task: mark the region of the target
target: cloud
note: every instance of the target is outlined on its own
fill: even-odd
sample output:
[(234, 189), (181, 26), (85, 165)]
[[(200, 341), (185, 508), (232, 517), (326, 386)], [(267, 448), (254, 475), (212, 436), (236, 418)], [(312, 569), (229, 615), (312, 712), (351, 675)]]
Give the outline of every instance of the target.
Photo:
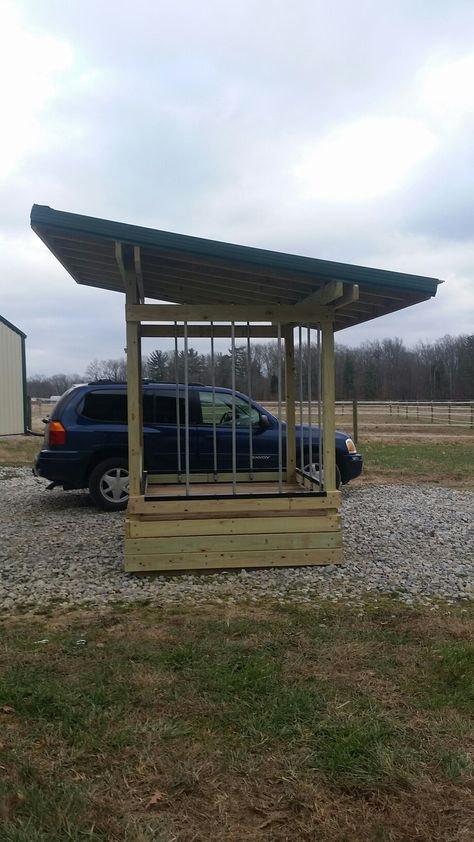
[(54, 0), (19, 0), (1, 5), (6, 24), (1, 28), (4, 52), (2, 107), (8, 132), (0, 140), (0, 241), (2, 264), (0, 312), (28, 332), (28, 365), (31, 372), (81, 371), (93, 357), (118, 357), (124, 348), (122, 296), (77, 286), (29, 229), (29, 210), (34, 201), (57, 208), (207, 237), (330, 259), (447, 278), (437, 300), (338, 335), (342, 342), (378, 335), (400, 335), (411, 341), (468, 330), (473, 304), (474, 240), (470, 221), (474, 185), (472, 88), (474, 4), (458, 0), (447, 4), (406, 0), (380, 5), (372, 1), (329, 3), (237, 0), (229, 5), (215, 0), (183, 0), (178, 4), (136, 0), (133, 6), (108, 0), (65, 3)]
[(400, 188), (407, 180), (416, 166), (433, 152), (437, 142), (435, 134), (420, 121), (397, 117), (365, 117), (336, 128), (304, 150), (294, 170), (303, 197), (342, 202), (354, 202), (377, 198)]

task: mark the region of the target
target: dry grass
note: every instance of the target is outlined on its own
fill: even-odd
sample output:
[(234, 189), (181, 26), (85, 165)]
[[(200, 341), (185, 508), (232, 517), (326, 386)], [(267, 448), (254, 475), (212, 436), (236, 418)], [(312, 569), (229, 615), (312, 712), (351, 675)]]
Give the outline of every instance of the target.
[(364, 459), (364, 471), (360, 481), (364, 483), (420, 483), (470, 489), (474, 489), (474, 443), (470, 442), (425, 441), (403, 442), (394, 441), (390, 443), (365, 441), (360, 443), (360, 450)]
[(40, 450), (42, 443), (42, 438), (26, 436), (11, 436), (7, 437), (0, 437), (0, 466), (27, 466), (32, 465), (35, 454)]
[[(364, 459), (364, 472), (358, 483), (424, 483), (469, 489), (474, 487), (474, 443), (467, 441), (440, 440), (436, 443), (424, 441), (393, 441), (389, 443), (385, 441), (362, 441), (359, 446)], [(42, 438), (18, 436), (0, 438), (0, 465), (9, 466), (29, 466), (42, 444)]]
[(164, 612), (150, 606), (58, 615), (5, 618), (2, 627), (0, 699), (0, 805), (2, 842), (41, 842), (63, 840), (195, 842), (261, 840), (381, 841), (466, 842), (471, 836), (474, 812), (472, 750), (473, 683), (474, 679), (473, 615), (460, 609), (408, 609), (391, 600), (369, 604), (363, 609), (314, 604), (311, 608), (236, 607)]

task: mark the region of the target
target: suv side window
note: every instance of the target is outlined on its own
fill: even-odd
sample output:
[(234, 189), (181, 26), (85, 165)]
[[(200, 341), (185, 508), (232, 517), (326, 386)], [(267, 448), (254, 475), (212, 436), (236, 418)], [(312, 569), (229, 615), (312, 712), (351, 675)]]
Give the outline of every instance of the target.
[[(124, 392), (114, 392), (110, 390), (94, 390), (86, 394), (81, 405), (78, 409), (78, 413), (84, 417), (99, 422), (119, 424), (127, 425), (127, 394)], [(153, 405), (153, 395), (146, 393), (143, 397), (143, 419), (145, 423), (153, 423), (154, 418)]]
[[(169, 424), (173, 425), (177, 425), (176, 398), (176, 394), (163, 394), (158, 391), (155, 395), (155, 423)], [(180, 424), (184, 426), (185, 414), (185, 404), (184, 397), (179, 397), (179, 406)]]
[[(199, 391), (199, 397), (202, 419), (201, 424), (211, 425), (215, 422), (217, 426), (228, 427), (232, 427), (232, 412), (233, 402), (231, 394), (215, 392), (214, 397), (214, 401), (212, 392)], [(236, 427), (242, 427), (255, 426), (260, 423), (260, 415), (258, 410), (240, 397), (235, 395)]]

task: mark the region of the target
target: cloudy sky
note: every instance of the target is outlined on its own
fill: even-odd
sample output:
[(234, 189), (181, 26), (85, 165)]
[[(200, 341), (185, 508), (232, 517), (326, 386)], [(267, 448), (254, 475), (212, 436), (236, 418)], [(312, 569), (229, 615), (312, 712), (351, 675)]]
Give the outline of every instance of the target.
[(0, 77), (3, 126), (0, 136), (0, 313), (28, 333), (28, 373), (82, 372), (92, 358), (120, 357), (124, 344), (122, 296), (76, 285), (29, 228), (29, 211), (34, 202), (59, 209), (238, 243), (437, 277), (445, 280), (435, 300), (338, 334), (338, 341), (352, 346), (366, 339), (400, 336), (409, 344), (474, 330), (474, 140), (474, 0), (292, 0), (133, 0), (0, 0)]

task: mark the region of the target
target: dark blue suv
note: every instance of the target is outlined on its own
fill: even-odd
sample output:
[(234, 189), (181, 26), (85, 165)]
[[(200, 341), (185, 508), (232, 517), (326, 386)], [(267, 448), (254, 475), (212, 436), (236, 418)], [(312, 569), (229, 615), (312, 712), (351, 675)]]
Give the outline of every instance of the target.
[[(117, 510), (126, 508), (128, 498), (127, 441), (127, 393), (125, 384), (96, 382), (72, 387), (62, 396), (54, 408), (46, 427), (43, 447), (35, 459), (34, 472), (66, 490), (88, 488), (95, 504), (104, 509)], [(217, 467), (219, 471), (232, 471), (232, 390), (216, 387), (214, 394), (211, 387), (192, 384), (189, 388), (189, 458), (191, 471), (211, 473), (214, 469), (214, 430), (217, 450)], [(181, 459), (184, 467), (185, 438), (184, 424), (185, 412), (184, 386), (179, 386), (178, 400), (175, 384), (145, 382), (143, 388), (144, 466), (148, 472), (176, 473), (178, 469), (177, 407), (179, 402)], [(252, 428), (253, 471), (278, 469), (278, 420), (263, 407), (240, 393), (235, 394), (237, 470), (248, 471), (250, 458), (250, 423)], [(337, 431), (335, 442), (337, 474), (337, 484), (345, 483), (361, 474), (362, 460), (350, 436)], [(303, 434), (305, 469), (309, 470), (309, 442), (308, 427), (303, 425)], [(319, 429), (312, 427), (313, 466), (318, 461)], [(296, 430), (298, 458), (300, 453), (300, 426)], [(285, 460), (285, 427), (283, 423), (283, 460)]]

